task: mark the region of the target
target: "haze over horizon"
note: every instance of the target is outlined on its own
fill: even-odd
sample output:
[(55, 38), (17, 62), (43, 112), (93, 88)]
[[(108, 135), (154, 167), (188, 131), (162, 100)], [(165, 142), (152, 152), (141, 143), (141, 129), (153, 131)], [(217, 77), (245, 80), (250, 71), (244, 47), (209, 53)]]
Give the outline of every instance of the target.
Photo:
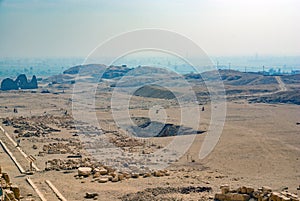
[(261, 1), (257, 0), (247, 1), (230, 0), (226, 1), (218, 0), (204, 1), (189, 0), (184, 2), (180, 1), (171, 1), (164, 0), (159, 2), (143, 0), (121, 1), (98, 1), (94, 0), (84, 1), (57, 0), (51, 1), (31, 0), (27, 1), (13, 0), (1, 0), (0, 5), (0, 57), (85, 57), (99, 44), (111, 37), (127, 31), (146, 28), (153, 28), (164, 29), (176, 32), (189, 38), (199, 45), (209, 56), (240, 56), (245, 55), (252, 56), (257, 55), (290, 56), (300, 56), (300, 41), (298, 35), (300, 31), (299, 23), (300, 15), (300, 2), (295, 0), (272, 0)]

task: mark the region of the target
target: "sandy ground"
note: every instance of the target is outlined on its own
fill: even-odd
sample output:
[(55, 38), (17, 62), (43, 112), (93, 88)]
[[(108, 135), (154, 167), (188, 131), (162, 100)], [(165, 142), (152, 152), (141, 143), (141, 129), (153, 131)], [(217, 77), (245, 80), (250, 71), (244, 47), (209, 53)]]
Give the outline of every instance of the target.
[[(300, 126), (295, 124), (300, 121), (299, 105), (278, 104), (274, 105), (264, 104), (249, 104), (245, 101), (227, 102), (227, 111), (225, 125), (218, 144), (209, 156), (202, 160), (198, 158), (199, 151), (206, 134), (196, 135), (194, 142), (186, 154), (168, 168), (171, 172), (171, 176), (130, 179), (115, 183), (107, 183), (103, 184), (93, 181), (92, 177), (81, 179), (75, 179), (77, 172), (76, 170), (68, 172), (60, 171), (42, 171), (29, 176), (36, 184), (48, 200), (58, 200), (45, 183), (46, 179), (50, 180), (68, 200), (84, 200), (85, 192), (95, 192), (99, 193), (98, 200), (118, 200), (127, 193), (133, 193), (149, 188), (159, 187), (196, 186), (209, 186), (213, 188), (211, 195), (218, 191), (220, 185), (226, 183), (234, 187), (245, 185), (250, 185), (257, 188), (266, 185), (270, 186), (274, 189), (279, 189), (283, 186), (287, 186), (291, 192), (297, 193), (297, 188), (300, 183), (300, 134)], [(25, 92), (0, 92), (0, 117), (27, 116), (49, 114), (62, 116), (65, 110), (71, 111), (70, 90), (63, 94), (45, 94)], [(72, 131), (63, 128), (61, 131), (44, 138), (44, 142), (40, 142), (38, 138), (22, 138), (21, 147), (28, 155), (32, 155), (37, 158), (36, 164), (41, 169), (45, 169), (45, 161), (54, 158), (65, 158), (66, 155), (57, 154), (38, 156), (38, 152), (42, 149), (42, 145), (51, 142), (55, 142), (55, 138), (72, 138)], [(20, 174), (15, 166), (1, 147), (0, 152), (0, 162), (3, 172), (8, 172), (11, 177), (12, 182), (20, 186), (24, 200), (32, 198), (39, 201), (38, 197), (25, 180), (26, 176)], [(108, 102), (104, 101), (99, 103), (97, 113), (101, 125), (105, 125), (106, 130), (118, 129), (113, 125), (112, 117), (105, 106)], [(205, 111), (201, 112), (201, 120), (198, 126), (202, 130), (207, 130), (211, 116), (210, 105), (205, 105)], [(22, 165), (28, 169), (28, 162), (16, 151), (0, 130), (1, 138), (13, 152)], [(189, 194), (171, 194), (167, 196), (185, 200), (200, 200), (202, 194), (197, 193)], [(165, 109), (169, 122), (178, 123), (178, 111), (174, 108)], [(130, 112), (132, 116), (144, 116), (148, 114), (148, 109), (133, 108)], [(164, 146), (172, 141), (174, 137), (152, 139), (154, 143)], [(13, 127), (0, 125), (16, 140)], [(160, 103), (159, 100), (149, 100), (149, 103), (170, 104), (165, 102)], [(13, 108), (19, 109), (17, 114), (12, 112)], [(32, 149), (33, 144), (37, 145), (38, 149)], [(208, 197), (203, 195), (207, 200)]]

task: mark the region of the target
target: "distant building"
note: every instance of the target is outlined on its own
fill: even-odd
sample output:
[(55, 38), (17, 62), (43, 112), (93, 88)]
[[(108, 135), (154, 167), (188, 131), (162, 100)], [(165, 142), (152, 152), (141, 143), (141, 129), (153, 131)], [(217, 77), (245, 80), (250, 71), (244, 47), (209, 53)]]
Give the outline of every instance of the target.
[(300, 70), (293, 70), (292, 69), (291, 74), (295, 74), (293, 75), (297, 74), (300, 74)]

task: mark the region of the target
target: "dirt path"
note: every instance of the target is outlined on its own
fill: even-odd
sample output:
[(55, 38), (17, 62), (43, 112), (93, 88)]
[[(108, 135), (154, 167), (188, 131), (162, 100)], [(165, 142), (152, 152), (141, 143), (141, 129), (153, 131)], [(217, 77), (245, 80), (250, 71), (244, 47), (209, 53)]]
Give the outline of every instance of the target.
[(280, 88), (276, 93), (278, 92), (287, 91), (287, 89), (285, 85), (280, 76), (275, 76), (276, 79), (279, 85), (279, 89)]
[(227, 95), (227, 97), (247, 97), (260, 96), (264, 96), (274, 94), (281, 92), (287, 91), (287, 89), (285, 85), (280, 76), (275, 76), (275, 80), (276, 79), (278, 83), (279, 89), (273, 92), (258, 93), (250, 94), (241, 94)]

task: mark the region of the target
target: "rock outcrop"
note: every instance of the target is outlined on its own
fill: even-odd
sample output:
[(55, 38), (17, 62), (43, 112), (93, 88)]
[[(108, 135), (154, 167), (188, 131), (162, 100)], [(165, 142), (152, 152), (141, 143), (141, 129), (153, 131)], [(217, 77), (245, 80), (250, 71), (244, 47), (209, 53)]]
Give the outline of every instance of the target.
[(37, 79), (35, 75), (34, 74), (30, 82), (29, 83), (25, 74), (20, 74), (15, 81), (9, 78), (4, 79), (1, 83), (1, 90), (10, 90), (27, 89), (37, 89), (38, 87)]
[(17, 90), (18, 88), (18, 87), (17, 83), (13, 80), (9, 78), (4, 79), (1, 83), (1, 90)]

